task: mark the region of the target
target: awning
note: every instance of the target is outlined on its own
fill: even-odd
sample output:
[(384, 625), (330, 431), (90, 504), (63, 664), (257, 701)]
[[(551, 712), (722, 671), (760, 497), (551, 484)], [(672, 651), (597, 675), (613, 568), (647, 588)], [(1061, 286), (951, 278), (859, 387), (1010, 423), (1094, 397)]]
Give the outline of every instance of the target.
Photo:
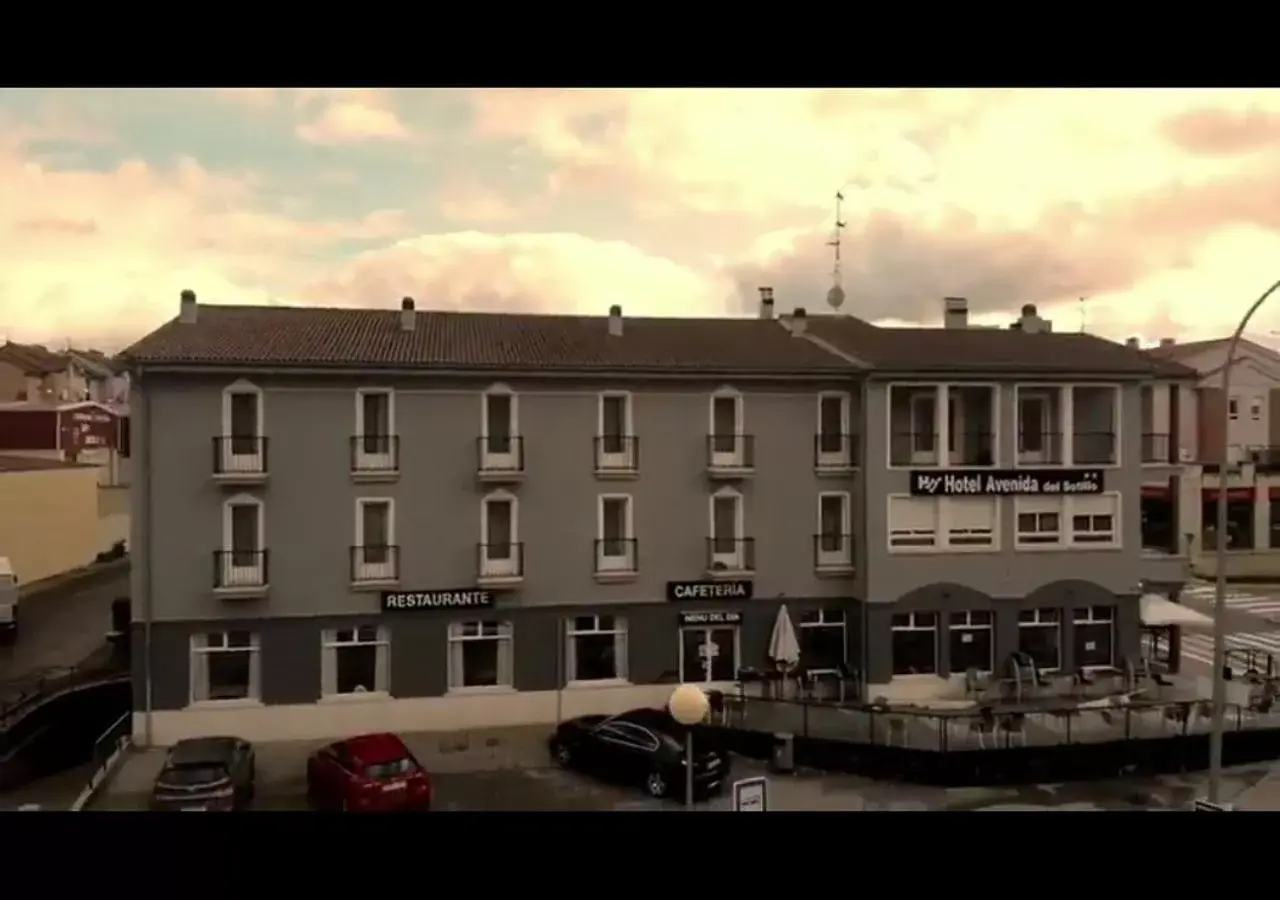
[(1185, 625), (1213, 625), (1213, 619), (1187, 606), (1176, 603), (1163, 596), (1156, 594), (1147, 594), (1140, 597), (1140, 617), (1143, 624), (1150, 626)]

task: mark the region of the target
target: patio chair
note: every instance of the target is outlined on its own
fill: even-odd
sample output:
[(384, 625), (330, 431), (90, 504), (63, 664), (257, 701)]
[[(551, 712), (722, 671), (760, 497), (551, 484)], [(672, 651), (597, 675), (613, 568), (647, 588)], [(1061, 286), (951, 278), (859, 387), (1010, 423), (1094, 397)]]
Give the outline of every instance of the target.
[(991, 737), (994, 741), (996, 722), (993, 709), (989, 707), (983, 707), (979, 712), (978, 718), (970, 720), (969, 729), (970, 734), (976, 737), (979, 747), (985, 750), (987, 737)]
[(975, 697), (979, 696), (986, 691), (989, 686), (986, 679), (981, 671), (975, 667), (971, 667), (965, 670), (964, 679), (965, 693), (966, 697)]
[(1027, 742), (1025, 714), (1019, 713), (1004, 715), (999, 721), (999, 729), (1004, 732), (1007, 745), (1012, 746), (1018, 744), (1026, 746)]
[(1164, 707), (1163, 720), (1166, 727), (1172, 730), (1181, 731), (1187, 726), (1191, 710), (1191, 703), (1180, 703)]
[(736, 672), (739, 698), (742, 702), (746, 700), (749, 685), (763, 686), (764, 676), (762, 672), (753, 668), (741, 668)]
[(845, 662), (839, 662), (836, 668), (838, 696), (838, 701), (842, 706), (846, 701), (847, 696), (851, 693), (856, 697), (860, 697), (861, 689), (860, 674), (852, 669)]
[(708, 703), (709, 713), (709, 717), (712, 724), (723, 725), (728, 725), (727, 716), (726, 699), (723, 691), (713, 689), (706, 692)]
[(888, 734), (886, 742), (888, 746), (893, 746), (906, 747), (909, 745), (908, 734), (908, 724), (906, 718), (894, 716), (887, 719)]

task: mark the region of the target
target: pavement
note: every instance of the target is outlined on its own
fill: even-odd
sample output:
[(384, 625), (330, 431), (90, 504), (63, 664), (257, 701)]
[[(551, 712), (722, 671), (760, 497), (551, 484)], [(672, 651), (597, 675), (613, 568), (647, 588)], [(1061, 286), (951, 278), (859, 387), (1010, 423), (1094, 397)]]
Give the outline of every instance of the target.
[[(1280, 673), (1280, 586), (1260, 585), (1228, 585), (1225, 598), (1227, 633), (1227, 647), (1245, 650), (1251, 649), (1263, 654), (1272, 654)], [(1184, 628), (1182, 639), (1182, 660), (1184, 675), (1210, 674), (1212, 668), (1213, 642), (1212, 626)], [(1211, 616), (1214, 612), (1215, 587), (1212, 583), (1194, 582), (1182, 591), (1180, 598), (1185, 605)]]

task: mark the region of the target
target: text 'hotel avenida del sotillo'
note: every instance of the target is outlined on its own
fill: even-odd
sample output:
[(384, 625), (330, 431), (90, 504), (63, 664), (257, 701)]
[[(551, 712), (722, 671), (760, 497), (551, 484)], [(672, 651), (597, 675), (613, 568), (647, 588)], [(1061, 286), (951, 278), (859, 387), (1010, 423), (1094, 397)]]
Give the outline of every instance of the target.
[(852, 679), (867, 696), (936, 698), (973, 670), (991, 671), (1019, 650), (1048, 671), (1116, 665), (1137, 654), (1142, 633), (1141, 583), (1177, 590), (1187, 570), (1177, 528), (1163, 547), (1143, 547), (1140, 498), (1143, 481), (1179, 479), (1177, 452), (1153, 458), (1142, 430), (1142, 393), (1159, 383), (1176, 424), (1179, 388), (1194, 372), (1096, 336), (1055, 333), (1029, 306), (1009, 330), (970, 327), (964, 301), (948, 299), (944, 328), (890, 330), (847, 316), (774, 315), (771, 291), (764, 289), (758, 318), (668, 319), (520, 315), (384, 310), (203, 306), (184, 292), (178, 316), (123, 353), (133, 376), (133, 596), (136, 738), (162, 744), (190, 735), (233, 733), (254, 740), (313, 738), (370, 730), (416, 731), (536, 723), (663, 702), (678, 680), (732, 689), (742, 669), (762, 667), (779, 606), (787, 604), (807, 669)]

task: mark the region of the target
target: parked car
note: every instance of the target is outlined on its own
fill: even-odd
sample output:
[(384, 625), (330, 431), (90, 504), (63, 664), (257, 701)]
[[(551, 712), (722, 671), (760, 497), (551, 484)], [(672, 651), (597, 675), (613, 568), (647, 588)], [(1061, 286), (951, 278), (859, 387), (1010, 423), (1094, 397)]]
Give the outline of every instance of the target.
[[(685, 757), (687, 728), (676, 722), (667, 711), (659, 709), (637, 709), (612, 717), (593, 715), (583, 716), (561, 723), (548, 743), (553, 757), (562, 767), (571, 768), (616, 782), (641, 786), (650, 797), (684, 796), (686, 787)], [(721, 790), (730, 770), (730, 757), (707, 736), (694, 731), (694, 797), (711, 795)]]
[(352, 812), (429, 811), (432, 792), (428, 774), (401, 739), (396, 735), (384, 733), (358, 736), (333, 743), (315, 752), (307, 761), (307, 778), (308, 796), (317, 808)]
[(154, 785), (151, 807), (158, 810), (207, 811), (233, 811), (247, 809), (251, 803), (255, 792), (255, 754), (250, 742), (234, 737), (206, 737), (180, 741), (171, 748)]

